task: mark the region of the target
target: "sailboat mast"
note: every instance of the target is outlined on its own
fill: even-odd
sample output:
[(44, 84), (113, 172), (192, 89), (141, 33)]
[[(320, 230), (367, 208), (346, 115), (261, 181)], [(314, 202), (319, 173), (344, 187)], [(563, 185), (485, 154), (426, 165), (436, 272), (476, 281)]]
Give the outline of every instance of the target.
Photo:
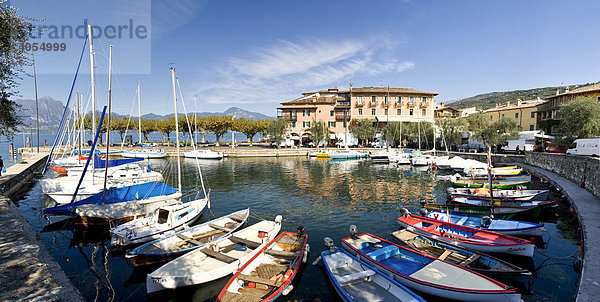
[(388, 84), (387, 91), (387, 98), (386, 121), (386, 130), (385, 135), (386, 149), (389, 153), (389, 143), (388, 139), (389, 125), (389, 111), (390, 103), (389, 90), (389, 86)]
[(198, 140), (197, 137), (197, 129), (198, 131), (197, 124), (197, 98), (195, 94), (194, 97), (194, 141), (196, 146)]
[(111, 110), (111, 100), (112, 78), (112, 45), (110, 45), (109, 50), (109, 76), (108, 81), (109, 85), (108, 92), (108, 115), (106, 131), (106, 152), (104, 169), (105, 169), (103, 194), (102, 203), (104, 203), (104, 199), (107, 186), (107, 176), (109, 164), (109, 158), (110, 136), (110, 132)]
[(92, 26), (88, 24), (88, 31), (89, 47), (90, 57), (91, 79), (91, 91), (92, 113), (92, 136), (94, 136), (96, 131), (95, 110), (95, 78), (94, 71), (95, 67), (94, 60), (94, 56), (92, 40)]
[(421, 144), (420, 129), (420, 119), (418, 122), (418, 147), (420, 151), (421, 149)]
[(77, 121), (79, 126), (78, 137), (78, 158), (81, 158), (81, 148), (82, 140), (81, 142), (82, 137), (81, 130), (81, 126), (80, 107), (79, 98), (79, 94), (77, 91), (76, 95), (76, 99), (77, 115)]
[(176, 94), (175, 74), (175, 70), (172, 66), (171, 71), (172, 80), (173, 96), (174, 105), (175, 121), (176, 142), (177, 150), (177, 160), (178, 182), (178, 186), (179, 192), (182, 192), (181, 175), (181, 160), (179, 155), (180, 153), (179, 132), (178, 119), (177, 109)]
[(142, 144), (142, 140), (141, 121), (141, 103), (140, 88), (140, 84), (138, 83), (137, 87), (138, 105), (138, 126), (139, 142), (140, 146)]
[(35, 58), (33, 56), (33, 62), (34, 82), (35, 93), (36, 107), (36, 117), (37, 137), (37, 153), (39, 153), (39, 147), (40, 143), (39, 138), (39, 113), (38, 102), (37, 83), (37, 79), (35, 62)]

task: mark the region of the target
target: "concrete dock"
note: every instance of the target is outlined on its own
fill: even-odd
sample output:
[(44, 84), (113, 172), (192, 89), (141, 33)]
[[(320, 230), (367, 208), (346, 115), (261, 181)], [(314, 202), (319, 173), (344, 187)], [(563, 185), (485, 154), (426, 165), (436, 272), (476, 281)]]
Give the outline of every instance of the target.
[(600, 200), (588, 191), (580, 187), (571, 181), (555, 173), (536, 167), (527, 164), (519, 163), (517, 164), (526, 169), (531, 173), (547, 181), (551, 184), (560, 188), (570, 201), (578, 215), (580, 224), (582, 228), (584, 248), (584, 255), (579, 288), (576, 301), (580, 302), (595, 301), (599, 301), (600, 293), (600, 262), (596, 260), (594, 255), (600, 255)]
[(30, 180), (34, 175), (36, 170), (45, 163), (47, 154), (38, 154), (21, 163), (10, 166), (0, 179), (0, 187), (2, 195), (0, 197), (0, 253), (0, 301), (84, 301), (82, 296), (69, 280), (60, 266), (39, 240), (34, 232), (13, 203), (6, 195), (16, 191)]

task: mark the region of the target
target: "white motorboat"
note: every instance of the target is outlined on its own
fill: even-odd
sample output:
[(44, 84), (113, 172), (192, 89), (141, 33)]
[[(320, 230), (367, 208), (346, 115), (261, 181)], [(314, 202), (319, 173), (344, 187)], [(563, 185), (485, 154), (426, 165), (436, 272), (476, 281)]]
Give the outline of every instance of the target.
[(164, 290), (205, 283), (224, 277), (236, 271), (245, 263), (257, 254), (271, 241), (276, 237), (281, 228), (282, 216), (277, 216), (273, 222), (265, 220), (236, 232), (229, 236), (213, 242), (208, 247), (197, 249), (169, 262), (148, 275), (146, 281), (146, 287), (148, 294)]
[(147, 216), (133, 220), (115, 227), (110, 230), (111, 238), (111, 246), (124, 246), (141, 243), (154, 240), (174, 233), (179, 230), (186, 228), (200, 217), (203, 210), (208, 204), (209, 198), (201, 198), (185, 203), (162, 207), (158, 208), (152, 213)]
[(120, 156), (127, 158), (136, 158), (153, 159), (166, 158), (167, 156), (166, 152), (147, 150), (143, 150), (145, 151), (130, 151), (122, 152), (121, 151)]
[(184, 152), (184, 157), (187, 158), (208, 159), (215, 159), (219, 160), (223, 158), (223, 156), (224, 156), (222, 152), (215, 151), (202, 149), (197, 149), (190, 151)]

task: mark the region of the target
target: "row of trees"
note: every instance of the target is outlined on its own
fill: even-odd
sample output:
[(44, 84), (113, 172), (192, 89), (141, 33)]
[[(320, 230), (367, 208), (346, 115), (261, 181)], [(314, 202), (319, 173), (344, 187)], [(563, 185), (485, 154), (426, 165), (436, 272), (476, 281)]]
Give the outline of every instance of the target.
[[(218, 145), (222, 136), (229, 131), (235, 131), (243, 133), (247, 138), (251, 146), (253, 138), (259, 133), (265, 135), (268, 133), (267, 128), (276, 120), (254, 120), (243, 118), (234, 118), (230, 116), (220, 116), (198, 117), (195, 120), (193, 115), (183, 116), (178, 117), (179, 131), (183, 133), (183, 141), (185, 142), (189, 137), (189, 133), (197, 132), (201, 137), (204, 143), (207, 133), (214, 133), (216, 137), (216, 144)], [(176, 130), (174, 116), (164, 120), (152, 119), (141, 119), (141, 131), (145, 141), (148, 141), (148, 134), (155, 132), (160, 132), (163, 136), (163, 142), (170, 142), (171, 134)], [(111, 131), (119, 132), (122, 142), (124, 134), (128, 131), (136, 132), (138, 128), (138, 119), (125, 117), (121, 118), (117, 118), (113, 116), (111, 119)], [(87, 114), (84, 118), (84, 128), (89, 130), (92, 126), (92, 116)], [(101, 132), (105, 134), (107, 120), (105, 119), (101, 128)], [(96, 124), (99, 123), (100, 117), (96, 115)]]

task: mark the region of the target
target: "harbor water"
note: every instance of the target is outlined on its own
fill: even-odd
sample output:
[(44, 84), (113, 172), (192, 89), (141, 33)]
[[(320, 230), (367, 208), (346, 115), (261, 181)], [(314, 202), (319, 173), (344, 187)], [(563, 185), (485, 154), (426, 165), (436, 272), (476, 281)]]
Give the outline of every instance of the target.
[[(341, 238), (347, 237), (350, 224), (357, 225), (359, 233), (366, 232), (390, 239), (390, 233), (398, 229), (397, 218), (404, 206), (416, 214), (423, 200), (445, 201), (448, 182), (435, 179), (435, 173), (406, 166), (374, 164), (367, 160), (357, 161), (335, 161), (300, 158), (237, 158), (220, 161), (199, 161), (207, 187), (210, 191), (211, 207), (205, 210), (199, 222), (208, 220), (248, 207), (252, 210), (250, 224), (262, 219), (274, 219), (276, 215), (284, 216), (282, 230), (295, 231), (298, 226), (303, 226), (309, 237), (311, 254), (291, 293), (278, 301), (338, 301), (321, 266), (311, 265), (323, 249), (323, 237), (331, 237), (339, 247)], [(165, 292), (148, 298), (145, 283), (146, 274), (154, 268), (136, 268), (123, 256), (123, 252), (111, 249), (108, 232), (79, 230), (61, 222), (66, 217), (44, 217), (41, 210), (55, 203), (41, 191), (39, 183), (34, 182), (13, 199), (25, 218), (74, 284), (88, 301), (213, 301), (227, 281), (228, 277), (206, 284)], [(504, 258), (532, 271), (534, 276), (499, 279), (504, 283), (520, 288), (524, 301), (573, 301), (577, 291), (579, 274), (574, 265), (575, 257), (568, 257), (576, 252), (580, 243), (577, 219), (569, 210), (568, 203), (561, 199), (560, 193), (551, 193), (550, 198), (559, 200), (559, 207), (544, 214), (540, 220), (546, 224), (547, 233), (541, 238), (536, 238), (538, 249), (532, 259)], [(200, 180), (194, 159), (183, 159), (183, 194), (188, 200), (201, 193)], [(177, 186), (175, 158), (148, 161), (151, 168), (164, 173), (166, 182), (173, 187)], [(533, 184), (533, 188), (545, 188), (537, 179)], [(427, 300), (437, 300), (427, 295)]]

